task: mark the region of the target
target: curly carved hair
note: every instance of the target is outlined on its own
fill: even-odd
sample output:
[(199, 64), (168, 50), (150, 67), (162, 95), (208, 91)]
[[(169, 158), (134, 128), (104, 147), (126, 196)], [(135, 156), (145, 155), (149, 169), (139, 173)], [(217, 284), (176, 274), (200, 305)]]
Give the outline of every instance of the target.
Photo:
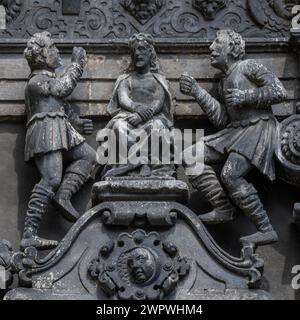
[(246, 51), (246, 44), (241, 35), (238, 33), (230, 29), (224, 29), (219, 31), (218, 30), (217, 36), (221, 36), (221, 38), (223, 34), (227, 35), (230, 40), (230, 42), (233, 46), (232, 51), (232, 55), (234, 59), (238, 60), (242, 59), (245, 55)]
[(30, 39), (27, 44), (27, 47), (24, 52), (25, 57), (32, 71), (33, 70), (40, 69), (44, 67), (46, 63), (46, 57), (45, 50), (51, 43), (52, 42), (51, 35), (49, 32), (43, 32), (41, 33), (37, 33), (33, 35)]
[(134, 62), (133, 64), (134, 58), (134, 51), (138, 43), (141, 43), (151, 50), (151, 55), (150, 68), (151, 72), (158, 73), (160, 68), (159, 63), (159, 62), (156, 51), (154, 45), (154, 40), (152, 36), (148, 34), (140, 33), (141, 34), (137, 34), (133, 35), (129, 41), (129, 47), (131, 51), (131, 63), (127, 71), (131, 71), (134, 70)]

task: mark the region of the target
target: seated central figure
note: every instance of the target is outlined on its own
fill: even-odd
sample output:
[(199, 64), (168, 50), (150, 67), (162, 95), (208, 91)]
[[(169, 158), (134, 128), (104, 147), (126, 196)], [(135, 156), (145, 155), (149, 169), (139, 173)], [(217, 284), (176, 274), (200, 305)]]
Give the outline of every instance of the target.
[[(121, 75), (118, 79), (114, 89), (112, 98), (107, 108), (108, 113), (114, 117), (108, 124), (106, 129), (112, 129), (115, 133), (117, 137), (127, 137), (135, 129), (142, 129), (147, 134), (139, 137), (143, 141), (139, 141), (139, 146), (148, 145), (150, 135), (155, 131), (158, 133), (173, 127), (173, 118), (174, 110), (169, 85), (165, 77), (159, 74), (158, 60), (154, 45), (154, 41), (150, 35), (143, 34), (133, 35), (129, 43), (131, 51), (131, 57), (132, 61), (127, 74)], [(102, 172), (102, 178), (122, 176), (173, 176), (175, 171), (171, 165), (158, 164), (154, 165), (150, 163), (151, 148), (148, 148), (148, 163), (143, 162), (136, 164), (132, 164), (129, 159), (128, 164), (106, 164)], [(136, 141), (128, 141), (127, 148), (129, 150)], [(107, 150), (112, 146), (107, 145)]]

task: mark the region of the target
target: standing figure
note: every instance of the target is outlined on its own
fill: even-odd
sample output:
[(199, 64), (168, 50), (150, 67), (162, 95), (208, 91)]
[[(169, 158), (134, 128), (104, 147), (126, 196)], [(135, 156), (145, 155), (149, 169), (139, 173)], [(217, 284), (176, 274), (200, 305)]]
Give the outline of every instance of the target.
[[(127, 73), (119, 77), (116, 83), (111, 100), (107, 108), (108, 113), (114, 117), (108, 124), (106, 128), (114, 131), (116, 136), (127, 137), (135, 129), (144, 130), (147, 136), (139, 144), (147, 144), (152, 131), (160, 132), (173, 128), (174, 105), (168, 82), (164, 76), (159, 73), (157, 54), (154, 47), (154, 41), (150, 35), (142, 34), (137, 34), (131, 38), (129, 44), (131, 51), (131, 65)], [(151, 150), (149, 150), (149, 159), (144, 159), (144, 163), (131, 164), (133, 163), (115, 165), (107, 164), (102, 171), (102, 178), (124, 176), (172, 176), (176, 173), (172, 165), (150, 164)], [(127, 149), (128, 151), (134, 143), (128, 142)], [(107, 142), (100, 144), (104, 147)]]
[[(222, 71), (223, 75), (220, 85), (220, 102), (215, 99), (201, 87), (197, 83), (193, 78), (187, 75), (182, 75), (180, 83), (181, 90), (184, 94), (194, 97), (215, 127), (222, 130), (215, 134), (204, 138), (204, 170), (201, 174), (190, 177), (191, 183), (196, 189), (200, 190), (213, 207), (213, 211), (200, 217), (203, 222), (209, 224), (225, 223), (234, 219), (235, 215), (235, 209), (225, 191), (226, 190), (234, 204), (248, 216), (257, 228), (258, 232), (252, 235), (241, 238), (242, 245), (263, 245), (276, 242), (278, 237), (272, 226), (254, 186), (246, 181), (245, 177), (254, 167), (271, 180), (275, 180), (275, 167), (274, 162), (275, 148), (277, 144), (277, 122), (272, 112), (271, 105), (285, 101), (287, 93), (279, 79), (262, 65), (253, 60), (243, 60), (245, 53), (245, 42), (240, 35), (231, 30), (220, 30), (210, 48), (212, 66)], [(217, 177), (211, 165), (225, 163), (221, 174), (222, 186)], [(197, 144), (192, 147), (197, 149)]]
[[(53, 198), (62, 215), (69, 221), (76, 221), (80, 216), (70, 202), (71, 198), (89, 178), (96, 164), (96, 152), (86, 143), (84, 138), (76, 131), (74, 126), (84, 134), (92, 134), (93, 126), (91, 120), (81, 118), (73, 113), (65, 98), (72, 93), (82, 75), (86, 62), (86, 51), (81, 48), (74, 48), (71, 65), (59, 77), (54, 72), (61, 64), (60, 56), (49, 32), (42, 32), (34, 35), (29, 41), (24, 53), (31, 70), (31, 74), (25, 92), (25, 99), (28, 118), (25, 151), (25, 161), (34, 160), (42, 179), (33, 189), (25, 219), (25, 225), (21, 249), (31, 246), (41, 249), (55, 248), (57, 242), (40, 238), (37, 234), (41, 220)], [(64, 172), (63, 163), (68, 164)]]

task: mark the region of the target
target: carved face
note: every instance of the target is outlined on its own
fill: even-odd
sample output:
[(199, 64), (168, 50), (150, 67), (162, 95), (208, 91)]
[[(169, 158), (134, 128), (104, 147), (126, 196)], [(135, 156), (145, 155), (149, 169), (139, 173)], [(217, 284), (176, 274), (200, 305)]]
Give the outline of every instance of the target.
[(139, 284), (147, 282), (153, 275), (155, 271), (155, 267), (156, 265), (155, 260), (153, 256), (149, 250), (142, 248), (137, 248), (132, 251), (128, 260), (128, 266), (129, 272), (135, 282)]
[(211, 20), (215, 19), (215, 17), (219, 10), (226, 6), (226, 0), (194, 0), (193, 5), (194, 7), (202, 13), (205, 19)]
[(151, 62), (152, 52), (150, 45), (142, 41), (139, 41), (134, 45), (133, 50), (133, 55), (134, 63), (135, 67), (140, 68), (144, 68), (149, 65), (150, 65)]
[(163, 0), (123, 0), (122, 3), (123, 5), (139, 22), (144, 23), (150, 19), (159, 12), (163, 5)]
[(220, 33), (210, 47), (211, 55), (211, 62), (212, 66), (219, 69), (224, 70), (228, 64), (230, 58), (232, 54), (232, 49), (230, 44), (230, 40), (229, 36), (225, 33)]
[(48, 44), (46, 48), (45, 47), (44, 52), (46, 56), (46, 63), (49, 68), (54, 69), (55, 69), (61, 66), (61, 58), (58, 50), (55, 45), (53, 41), (51, 39)]

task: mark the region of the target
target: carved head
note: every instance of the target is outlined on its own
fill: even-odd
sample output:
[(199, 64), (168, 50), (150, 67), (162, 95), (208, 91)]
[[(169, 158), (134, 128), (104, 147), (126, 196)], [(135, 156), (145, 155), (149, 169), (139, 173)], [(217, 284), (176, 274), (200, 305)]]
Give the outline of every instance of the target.
[(164, 3), (164, 0), (122, 0), (122, 2), (121, 2), (127, 11), (129, 11), (136, 19), (142, 23), (147, 21), (157, 14), (162, 7)]
[(228, 30), (221, 30), (217, 33), (217, 37), (213, 43), (210, 47), (211, 53), (211, 63), (214, 67), (222, 70), (226, 70), (231, 63), (240, 60), (244, 57), (245, 53), (245, 42), (240, 34), (237, 33), (232, 30), (226, 29)]
[(58, 68), (61, 64), (61, 60), (59, 52), (54, 43), (49, 32), (43, 32), (41, 33), (37, 33), (28, 41), (27, 46), (24, 52), (25, 57), (27, 60), (31, 70), (43, 69), (44, 68), (54, 69)]
[(154, 46), (154, 41), (152, 36), (146, 34), (137, 34), (132, 37), (129, 42), (129, 46), (131, 50), (132, 63), (131, 67), (134, 69), (142, 69), (150, 65), (150, 70), (153, 72), (158, 72), (158, 60), (156, 52)]
[(215, 17), (218, 12), (219, 11), (226, 6), (227, 3), (226, 0), (194, 0), (193, 2), (193, 6), (202, 13), (205, 19), (211, 20), (215, 19)]
[(128, 271), (135, 283), (141, 284), (146, 282), (154, 275), (156, 267), (156, 263), (154, 258), (151, 252), (148, 250), (144, 248), (136, 248), (131, 251), (131, 252), (127, 262), (128, 264)]

